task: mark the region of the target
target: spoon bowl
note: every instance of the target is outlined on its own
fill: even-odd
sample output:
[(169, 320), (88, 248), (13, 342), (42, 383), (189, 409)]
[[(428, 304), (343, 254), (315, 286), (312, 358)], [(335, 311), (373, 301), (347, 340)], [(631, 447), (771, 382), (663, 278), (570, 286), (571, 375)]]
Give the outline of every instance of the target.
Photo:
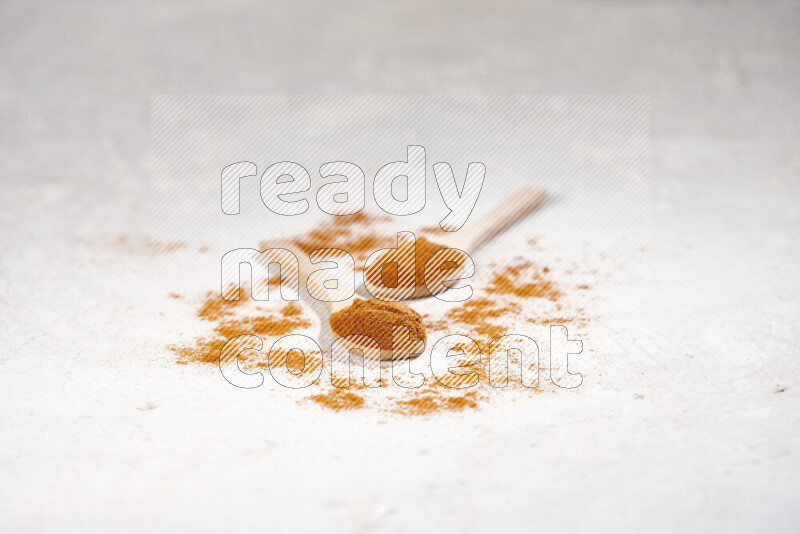
[[(310, 299), (319, 305), (313, 306), (319, 316), (321, 325), (320, 338), (321, 342), (329, 341), (337, 353), (345, 356), (354, 351), (358, 351), (365, 359), (376, 360), (399, 360), (418, 355), (421, 351), (416, 343), (406, 343), (401, 346), (390, 349), (381, 348), (375, 343), (371, 343), (369, 337), (363, 336), (342, 336), (331, 327), (331, 315), (351, 307), (355, 304), (355, 294), (337, 301), (322, 301), (311, 296), (310, 291), (316, 283), (308, 279), (316, 269), (306, 253), (300, 250), (293, 242), (286, 240), (277, 240), (268, 243), (266, 248), (274, 249), (278, 248), (290, 251), (297, 257), (300, 286), (306, 287)], [(365, 337), (360, 343), (358, 337)]]
[[(546, 197), (546, 192), (540, 188), (526, 187), (516, 191), (493, 209), (456, 232), (446, 232), (437, 238), (436, 243), (430, 243), (426, 249), (430, 249), (433, 244), (437, 250), (446, 249), (457, 249), (468, 255), (475, 252), (485, 243), (508, 228), (542, 204)], [(426, 298), (441, 293), (450, 288), (440, 283), (434, 284), (434, 289), (432, 293), (425, 284), (420, 284), (420, 277), (414, 277), (414, 291), (403, 300)], [(388, 252), (383, 261), (379, 261), (370, 269), (376, 269), (364, 275), (380, 279), (380, 270), (388, 261), (392, 261), (392, 252)], [(374, 296), (385, 297), (396, 292), (397, 288), (377, 284), (373, 291)], [(439, 271), (440, 276), (435, 281), (459, 279), (458, 272), (450, 273)], [(431, 256), (424, 258), (414, 257), (414, 269), (424, 268)], [(457, 254), (447, 256), (450, 260), (460, 265)], [(414, 253), (419, 254), (419, 247)], [(408, 288), (409, 283), (402, 286)]]

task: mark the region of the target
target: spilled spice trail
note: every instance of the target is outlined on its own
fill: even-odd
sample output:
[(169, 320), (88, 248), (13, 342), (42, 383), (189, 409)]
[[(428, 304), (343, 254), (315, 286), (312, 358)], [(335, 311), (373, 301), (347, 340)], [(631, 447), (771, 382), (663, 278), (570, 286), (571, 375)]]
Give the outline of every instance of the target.
[[(374, 228), (377, 224), (388, 221), (390, 217), (368, 214), (363, 211), (352, 215), (328, 217), (315, 229), (303, 236), (292, 239), (292, 243), (305, 253), (309, 253), (322, 248), (338, 248), (351, 254), (356, 261), (357, 270), (361, 269), (366, 258), (372, 253), (380, 249), (396, 246), (396, 239), (390, 232), (379, 234), (375, 233)], [(266, 248), (268, 244), (262, 243), (262, 248)]]
[(420, 394), (408, 399), (398, 401), (395, 411), (401, 413), (409, 415), (429, 415), (437, 412), (446, 411), (461, 411), (467, 409), (478, 409), (478, 397), (477, 392), (473, 390), (462, 395), (454, 396), (445, 396), (432, 389), (428, 389)]
[(552, 280), (546, 279), (537, 272), (531, 272), (533, 267), (530, 262), (520, 266), (510, 266), (495, 276), (487, 290), (489, 294), (512, 295), (523, 298), (541, 298), (556, 301), (564, 295), (558, 288)]
[(220, 295), (209, 292), (197, 312), (198, 317), (215, 324), (213, 331), (215, 335), (196, 339), (193, 343), (186, 345), (174, 345), (169, 348), (179, 356), (178, 363), (185, 364), (191, 361), (201, 363), (218, 363), (221, 349), (229, 339), (241, 335), (253, 335), (261, 337), (282, 336), (311, 326), (312, 322), (302, 314), (302, 309), (296, 303), (290, 302), (283, 307), (277, 315), (260, 313), (242, 316), (233, 315), (237, 310), (251, 301), (245, 296), (245, 290), (239, 289), (239, 300), (225, 301)]
[(336, 388), (328, 392), (313, 395), (309, 397), (310, 400), (326, 408), (336, 411), (362, 409), (365, 405), (365, 400), (363, 396), (347, 389), (342, 389)]

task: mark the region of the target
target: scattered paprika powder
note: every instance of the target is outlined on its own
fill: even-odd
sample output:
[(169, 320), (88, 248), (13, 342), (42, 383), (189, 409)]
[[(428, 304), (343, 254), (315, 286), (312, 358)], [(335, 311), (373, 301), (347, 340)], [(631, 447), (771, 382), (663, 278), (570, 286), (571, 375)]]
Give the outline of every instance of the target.
[[(331, 326), (339, 335), (368, 334), (384, 349), (392, 346), (391, 327), (397, 324), (407, 325), (412, 338), (425, 339), (429, 331), (474, 335), (482, 347), (481, 359), (476, 359), (477, 346), (455, 347), (465, 352), (462, 370), (477, 372), (480, 378), (478, 385), (468, 391), (447, 387), (464, 381), (463, 376), (449, 376), (441, 382), (427, 375), (422, 388), (391, 390), (393, 380), (379, 381), (388, 405), (377, 402), (376, 391), (359, 384), (340, 389), (321, 379), (315, 384), (316, 393), (301, 399), (335, 411), (378, 409), (405, 415), (423, 416), (478, 408), (498, 391), (489, 385), (489, 362), (486, 343), (499, 336), (516, 331), (524, 324), (574, 323), (576, 317), (587, 318), (582, 309), (574, 316), (574, 307), (562, 309), (564, 292), (551, 278), (550, 268), (541, 269), (529, 262), (521, 265), (501, 266), (489, 279), (485, 289), (476, 286), (476, 294), (469, 300), (424, 318), (403, 304), (372, 299), (356, 301), (359, 305), (331, 316)], [(178, 363), (200, 362), (217, 364), (221, 348), (229, 338), (238, 335), (280, 336), (310, 327), (313, 323), (296, 303), (290, 303), (279, 310), (268, 312), (248, 298), (247, 292), (240, 290), (238, 301), (223, 301), (217, 293), (209, 293), (196, 312), (203, 320), (213, 324), (212, 336), (198, 337), (192, 344), (171, 347), (179, 356)], [(340, 248), (349, 252), (361, 263), (376, 249), (392, 247), (391, 232), (382, 233), (375, 227), (385, 219), (361, 213), (352, 216), (334, 217), (316, 230), (293, 240), (305, 253), (321, 248)], [(292, 373), (315, 373), (329, 364), (320, 353), (307, 354), (304, 362), (298, 352), (273, 354), (267, 362), (266, 350), (259, 353), (252, 351), (239, 358), (243, 369), (265, 368), (269, 365), (285, 365)], [(417, 238), (414, 284), (424, 284), (425, 265), (433, 254), (445, 247), (424, 238)], [(507, 367), (512, 373), (507, 382), (520, 392), (540, 392), (519, 385), (520, 359), (512, 353)], [(397, 285), (397, 272), (388, 268), (378, 271), (382, 282), (388, 286)], [(495, 376), (504, 376), (506, 372), (501, 366)]]

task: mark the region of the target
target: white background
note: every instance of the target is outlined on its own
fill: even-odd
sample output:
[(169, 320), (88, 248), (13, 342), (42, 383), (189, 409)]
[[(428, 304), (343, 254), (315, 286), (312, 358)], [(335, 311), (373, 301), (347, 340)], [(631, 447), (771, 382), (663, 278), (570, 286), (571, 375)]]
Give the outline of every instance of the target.
[[(395, 532), (442, 531), (796, 531), (798, 519), (798, 246), (798, 118), (798, 5), (794, 2), (544, 2), (410, 2), (401, 4), (302, 2), (271, 5), (245, 1), (220, 3), (4, 2), (0, 8), (0, 168), (3, 180), (0, 393), (0, 531), (143, 531), (198, 532), (256, 530)], [(149, 227), (149, 116), (151, 95), (169, 93), (612, 93), (651, 95), (651, 236), (634, 285), (655, 290), (645, 314), (624, 305), (637, 297), (624, 275), (596, 285), (596, 324), (619, 344), (602, 361), (585, 359), (586, 383), (578, 391), (539, 396), (527, 405), (495, 403), (480, 411), (427, 419), (336, 413), (299, 406), (289, 394), (241, 393), (203, 369), (176, 366), (162, 345), (187, 325), (169, 319), (187, 311), (186, 304), (166, 302), (153, 285), (146, 245)]]

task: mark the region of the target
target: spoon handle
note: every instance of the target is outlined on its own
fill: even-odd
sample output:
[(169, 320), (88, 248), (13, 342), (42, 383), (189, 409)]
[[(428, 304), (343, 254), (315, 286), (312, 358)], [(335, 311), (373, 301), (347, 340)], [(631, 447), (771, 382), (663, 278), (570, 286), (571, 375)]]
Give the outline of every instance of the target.
[[(319, 268), (311, 262), (308, 254), (300, 250), (295, 244), (288, 240), (277, 240), (269, 243), (268, 248), (282, 248), (290, 251), (297, 257), (298, 263), (299, 286), (308, 288), (311, 284), (309, 280), (310, 275)], [(342, 301), (322, 301), (331, 313), (335, 312), (348, 307), (353, 303), (354, 298), (352, 296)]]
[(470, 224), (469, 222), (460, 230), (454, 233), (450, 244), (467, 252), (473, 252), (490, 239), (507, 228), (539, 206), (545, 200), (546, 192), (540, 188), (526, 187), (516, 191), (488, 212)]

